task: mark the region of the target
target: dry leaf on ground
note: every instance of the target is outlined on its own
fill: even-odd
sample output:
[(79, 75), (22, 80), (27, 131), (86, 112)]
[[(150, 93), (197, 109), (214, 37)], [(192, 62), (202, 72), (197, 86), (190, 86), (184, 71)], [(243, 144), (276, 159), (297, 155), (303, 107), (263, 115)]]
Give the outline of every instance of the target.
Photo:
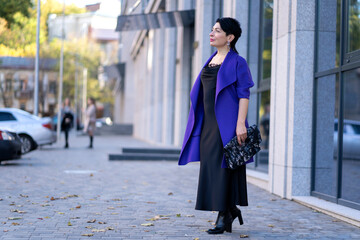
[(250, 236), (248, 235), (242, 234), (241, 233), (240, 238), (248, 238)]
[(67, 225), (70, 226), (72, 226), (71, 222), (69, 221)]
[(145, 224), (141, 224), (141, 226), (148, 226), (146, 227), (150, 226), (154, 226), (154, 224), (152, 223), (143, 223)]
[(92, 232), (106, 232), (106, 229), (92, 229)]
[(95, 223), (96, 221), (96, 219), (92, 219), (92, 220), (87, 221), (87, 223)]
[(169, 197), (170, 196), (174, 194), (171, 192), (168, 193)]
[(93, 233), (89, 233), (87, 234), (83, 234), (80, 236), (87, 236), (90, 237), (95, 235)]
[(21, 217), (8, 217), (8, 220), (20, 220), (23, 218)]

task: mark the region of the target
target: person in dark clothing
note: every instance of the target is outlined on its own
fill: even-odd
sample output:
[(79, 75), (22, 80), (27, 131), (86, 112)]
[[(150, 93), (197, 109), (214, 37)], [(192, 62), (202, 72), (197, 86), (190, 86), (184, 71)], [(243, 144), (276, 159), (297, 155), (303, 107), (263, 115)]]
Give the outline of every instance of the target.
[(208, 234), (220, 234), (226, 231), (231, 232), (233, 222), (237, 217), (241, 226), (243, 223), (242, 214), (236, 205), (247, 206), (246, 165), (231, 171), (227, 166), (224, 157), (223, 147), (236, 135), (239, 144), (244, 143), (247, 136), (247, 130), (248, 124), (246, 120), (250, 93), (250, 89), (254, 84), (246, 62), (236, 51), (235, 44), (241, 35), (242, 30), (238, 21), (232, 18), (218, 18), (210, 33), (210, 45), (217, 48), (216, 52), (210, 57), (201, 71), (190, 93), (191, 107), (183, 144), (179, 160), (179, 166), (195, 161), (200, 161), (200, 168), (197, 197), (195, 210), (218, 211), (218, 216), (214, 228), (208, 230)]
[(73, 114), (71, 110), (70, 103), (70, 99), (68, 98), (66, 98), (64, 102), (64, 106), (62, 110), (61, 130), (64, 132), (65, 136), (65, 144), (64, 148), (68, 148), (69, 146), (69, 140), (68, 142), (69, 136), (69, 132), (73, 126), (73, 122), (74, 118)]

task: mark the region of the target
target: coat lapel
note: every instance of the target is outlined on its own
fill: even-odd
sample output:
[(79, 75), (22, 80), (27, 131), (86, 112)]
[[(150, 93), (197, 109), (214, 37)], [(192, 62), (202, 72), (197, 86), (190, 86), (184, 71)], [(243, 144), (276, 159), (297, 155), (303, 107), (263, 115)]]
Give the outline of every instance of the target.
[(237, 54), (231, 49), (226, 56), (218, 72), (217, 79), (216, 92), (215, 103), (220, 92), (226, 87), (230, 85), (236, 81), (236, 66), (237, 57), (236, 59)]

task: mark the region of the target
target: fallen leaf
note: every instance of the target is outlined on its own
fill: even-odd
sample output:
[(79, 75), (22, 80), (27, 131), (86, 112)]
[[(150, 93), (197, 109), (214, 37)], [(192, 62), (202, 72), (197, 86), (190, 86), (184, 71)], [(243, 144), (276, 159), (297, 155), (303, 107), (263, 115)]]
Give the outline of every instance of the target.
[(17, 205), (14, 203), (10, 203), (12, 204), (8, 204), (11, 206)]
[(84, 228), (90, 229), (94, 227), (91, 226), (87, 226)]
[(92, 232), (106, 232), (106, 229), (92, 229)]
[(274, 225), (270, 224), (269, 223), (268, 227), (274, 227)]
[(277, 199), (273, 198), (272, 197), (271, 201), (277, 201)]
[(119, 213), (114, 212), (112, 213), (110, 214), (112, 215), (118, 215)]
[(59, 199), (57, 198), (51, 197), (50, 200), (53, 201)]
[(95, 223), (96, 221), (96, 219), (92, 219), (92, 220), (87, 221), (87, 223)]
[(192, 240), (199, 240), (199, 238), (195, 238)]
[(118, 199), (111, 199), (114, 201), (122, 201), (120, 198)]
[(1, 199), (0, 197), (0, 201), (3, 201), (2, 197)]
[(168, 193), (169, 197), (170, 196), (174, 194), (171, 192)]
[(93, 233), (89, 233), (87, 234), (83, 234), (80, 236), (87, 236), (90, 237), (95, 235)]
[(50, 204), (42, 204), (41, 206), (43, 207), (50, 206)]
[(91, 172), (90, 177), (93, 177), (93, 173), (92, 174)]
[(188, 203), (192, 203), (192, 200), (188, 200)]
[(262, 208), (262, 206), (257, 206), (257, 208)]
[(3, 232), (9, 232), (9, 230), (3, 230)]
[(80, 217), (73, 217), (70, 219), (80, 219)]
[(150, 232), (150, 230), (144, 230), (144, 232)]
[(213, 220), (209, 220), (206, 222), (213, 222)]
[(38, 218), (39, 220), (43, 220), (43, 218)]
[(66, 214), (63, 212), (57, 212), (58, 214), (62, 215)]
[(75, 207), (78, 209), (81, 208), (81, 205)]
[(181, 214), (176, 214), (176, 217), (181, 217)]
[(20, 194), (21, 197), (28, 198), (28, 195), (26, 195)]
[(153, 202), (149, 201), (145, 203), (152, 204), (156, 204), (156, 202)]
[(67, 225), (70, 226), (72, 226), (71, 222), (69, 221)]
[(8, 220), (18, 220), (22, 219), (22, 217), (8, 217)]
[(134, 227), (134, 228), (138, 226), (134, 225), (130, 225), (130, 227)]
[(47, 219), (52, 218), (47, 216), (43, 218)]
[(101, 213), (95, 213), (95, 215), (101, 215)]
[(248, 235), (242, 234), (241, 233), (240, 238), (248, 238), (250, 236)]
[(105, 222), (100, 221), (97, 223), (102, 224), (108, 224)]
[(116, 208), (114, 207), (108, 207), (107, 209), (108, 209), (112, 210)]
[(110, 230), (114, 230), (114, 228), (112, 227), (108, 227), (105, 229)]
[(21, 225), (19, 223), (13, 222), (12, 225), (16, 226), (17, 225)]
[(6, 222), (1, 222), (2, 224), (6, 224)]
[(196, 217), (193, 215), (186, 215), (186, 217)]
[(150, 226), (154, 226), (154, 224), (152, 223), (144, 223), (140, 225), (142, 226), (146, 226), (146, 227)]

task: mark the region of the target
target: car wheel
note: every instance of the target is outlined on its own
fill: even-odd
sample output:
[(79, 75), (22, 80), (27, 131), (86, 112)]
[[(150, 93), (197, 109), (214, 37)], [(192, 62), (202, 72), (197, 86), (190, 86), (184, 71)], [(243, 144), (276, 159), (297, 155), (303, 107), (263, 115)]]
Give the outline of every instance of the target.
[(32, 137), (30, 137), (26, 135), (21, 135), (19, 136), (22, 142), (22, 145), (21, 150), (22, 154), (23, 154), (27, 153), (33, 149), (33, 142), (31, 138)]

